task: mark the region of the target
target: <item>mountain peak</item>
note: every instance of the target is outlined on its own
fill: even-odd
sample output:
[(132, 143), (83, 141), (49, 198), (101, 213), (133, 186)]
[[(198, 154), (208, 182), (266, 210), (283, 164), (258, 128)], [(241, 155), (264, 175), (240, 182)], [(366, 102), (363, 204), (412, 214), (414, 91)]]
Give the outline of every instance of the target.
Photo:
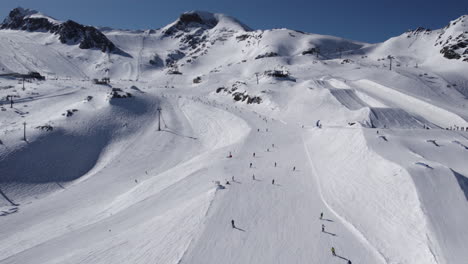
[(5, 18), (2, 24), (8, 24), (13, 25), (22, 21), (29, 18), (42, 18), (48, 20), (49, 22), (56, 23), (60, 23), (60, 22), (53, 18), (45, 15), (36, 10), (19, 7), (17, 7), (10, 11), (9, 15)]
[(468, 27), (468, 15), (463, 15), (458, 18), (454, 20), (450, 21), (450, 23), (443, 29), (446, 30), (451, 28), (455, 28), (458, 30), (466, 30)]
[(24, 17), (40, 13), (36, 10), (31, 9), (27, 9), (20, 7), (18, 7), (11, 10), (8, 16), (8, 18), (24, 18)]
[(249, 27), (238, 20), (232, 17), (228, 16), (224, 14), (214, 13), (203, 11), (195, 10), (182, 13), (176, 21), (166, 26), (164, 30), (166, 34), (171, 34), (177, 31), (182, 31), (187, 32), (193, 29), (211, 29), (217, 27), (229, 28), (230, 29), (242, 31), (251, 31), (250, 27)]
[(95, 28), (90, 26), (85, 26), (71, 20), (64, 22), (56, 20), (48, 16), (46, 16), (35, 10), (34, 10), (19, 7), (12, 10), (2, 24), (0, 24), (0, 29), (20, 30), (30, 32), (48, 32), (57, 35), (60, 42), (64, 44), (73, 45), (78, 44), (80, 49), (98, 49), (104, 52), (112, 52), (127, 56), (128, 55), (115, 46), (104, 34)]
[(180, 15), (179, 19), (178, 19), (181, 24), (183, 24), (187, 25), (193, 23), (205, 25), (213, 27), (218, 23), (218, 19), (216, 18), (214, 13), (207, 12), (203, 11), (191, 11), (187, 12), (184, 12), (184, 13)]

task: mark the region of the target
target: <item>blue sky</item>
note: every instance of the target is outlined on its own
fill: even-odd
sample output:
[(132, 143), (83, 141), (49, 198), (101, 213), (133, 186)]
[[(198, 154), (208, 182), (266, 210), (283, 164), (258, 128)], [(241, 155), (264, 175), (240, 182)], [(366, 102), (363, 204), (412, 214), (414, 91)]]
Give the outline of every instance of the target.
[(130, 29), (145, 29), (162, 27), (173, 21), (184, 11), (201, 10), (228, 14), (237, 18), (254, 29), (289, 28), (314, 33), (338, 36), (372, 43), (379, 42), (400, 34), (409, 29), (413, 29), (421, 26), (433, 29), (444, 27), (451, 20), (455, 19), (464, 14), (468, 14), (468, 1), (464, 0), (426, 1), (418, 0), (329, 0), (322, 1), (310, 0), (285, 0), (281, 1), (273, 0), (173, 0), (169, 1), (147, 0), (19, 0), (2, 0), (0, 7), (0, 15), (4, 18), (12, 8), (19, 6), (35, 9), (61, 20), (71, 19), (84, 24)]

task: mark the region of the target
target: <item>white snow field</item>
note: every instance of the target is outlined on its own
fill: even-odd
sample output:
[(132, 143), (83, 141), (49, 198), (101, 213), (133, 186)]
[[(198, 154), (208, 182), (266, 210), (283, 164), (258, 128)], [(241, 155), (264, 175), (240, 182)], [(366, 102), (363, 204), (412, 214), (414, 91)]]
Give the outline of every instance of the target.
[[(468, 28), (466, 15), (453, 21), (444, 29), (429, 31), (418, 29), (376, 45), (285, 29), (255, 30), (226, 15), (196, 11), (184, 14), (174, 22), (157, 30), (133, 31), (103, 28), (99, 29), (121, 52), (82, 48), (74, 41), (62, 43), (59, 37), (45, 28), (33, 30), (34, 22), (25, 30), (0, 27), (0, 259), (0, 263), (94, 263), (159, 263), (172, 264), (266, 263), (461, 264), (468, 264), (468, 59), (462, 50)], [(22, 20), (44, 18), (55, 26), (64, 23), (31, 10), (18, 9)], [(45, 80), (26, 78), (24, 90), (21, 75), (34, 70), (45, 76)], [(456, 40), (462, 43), (445, 56), (440, 50)], [(110, 77), (110, 84), (94, 84), (92, 79)], [(393, 56), (391, 71), (387, 55)]]

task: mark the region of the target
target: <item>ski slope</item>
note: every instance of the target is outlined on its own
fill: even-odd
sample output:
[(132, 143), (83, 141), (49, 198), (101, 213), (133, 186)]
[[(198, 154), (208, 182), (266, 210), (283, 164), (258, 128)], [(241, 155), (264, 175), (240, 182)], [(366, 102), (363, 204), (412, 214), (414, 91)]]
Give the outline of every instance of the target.
[[(257, 263), (312, 263), (465, 264), (468, 257), (468, 235), (465, 222), (468, 217), (468, 108), (463, 92), (466, 87), (468, 63), (440, 58), (422, 59), (423, 55), (443, 56), (418, 39), (412, 46), (420, 49), (416, 52), (402, 51), (408, 38), (404, 35), (380, 44), (370, 44), (284, 29), (252, 30), (232, 17), (193, 11), (202, 21), (185, 23), (183, 17), (158, 30), (134, 31), (103, 29), (104, 34), (129, 56), (102, 53), (59, 43), (54, 34), (0, 29), (0, 61), (3, 73), (39, 71), (47, 77), (45, 81), (22, 82), (10, 76), (0, 75), (0, 263)], [(380, 58), (387, 53), (394, 54), (401, 64), (391, 71)], [(110, 85), (93, 84), (89, 78), (111, 77)], [(344, 45), (349, 49), (338, 55), (335, 51)], [(450, 70), (441, 70), (437, 63), (449, 65)], [(322, 47), (323, 54), (313, 53), (316, 47)], [(289, 76), (284, 77), (271, 75), (275, 71)], [(261, 98), (249, 105), (247, 98)], [(14, 96), (12, 108), (7, 97)], [(434, 37), (425, 35), (426, 42)]]

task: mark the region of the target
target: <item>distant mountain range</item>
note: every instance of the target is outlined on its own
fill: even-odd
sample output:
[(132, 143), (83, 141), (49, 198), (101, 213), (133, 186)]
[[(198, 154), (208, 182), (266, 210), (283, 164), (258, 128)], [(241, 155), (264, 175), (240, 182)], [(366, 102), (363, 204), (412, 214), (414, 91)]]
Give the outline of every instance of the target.
[[(138, 79), (145, 76), (151, 76), (151, 72), (164, 70), (168, 73), (182, 73), (181, 68), (198, 60), (215, 47), (224, 46), (223, 58), (219, 58), (226, 64), (272, 57), (310, 56), (322, 60), (360, 55), (384, 59), (391, 55), (401, 64), (430, 65), (439, 65), (440, 60), (468, 62), (468, 23), (466, 15), (452, 21), (444, 29), (433, 30), (418, 28), (378, 44), (370, 44), (336, 37), (312, 34), (288, 29), (254, 30), (236, 19), (226, 15), (197, 11), (183, 13), (176, 21), (160, 29), (140, 31), (128, 31), (82, 25), (72, 20), (60, 21), (34, 10), (19, 7), (12, 10), (0, 26), (0, 35), (9, 35), (1, 40), (5, 52), (0, 55), (3, 59), (0, 64), (4, 72), (38, 71), (54, 75), (79, 76), (101, 76), (111, 70), (111, 75), (117, 74), (122, 78)], [(55, 56), (63, 63), (71, 65), (65, 67), (50, 64), (54, 61), (48, 61), (42, 56)], [(44, 50), (44, 54), (38, 54), (36, 50)], [(107, 56), (98, 55), (96, 50)]]

